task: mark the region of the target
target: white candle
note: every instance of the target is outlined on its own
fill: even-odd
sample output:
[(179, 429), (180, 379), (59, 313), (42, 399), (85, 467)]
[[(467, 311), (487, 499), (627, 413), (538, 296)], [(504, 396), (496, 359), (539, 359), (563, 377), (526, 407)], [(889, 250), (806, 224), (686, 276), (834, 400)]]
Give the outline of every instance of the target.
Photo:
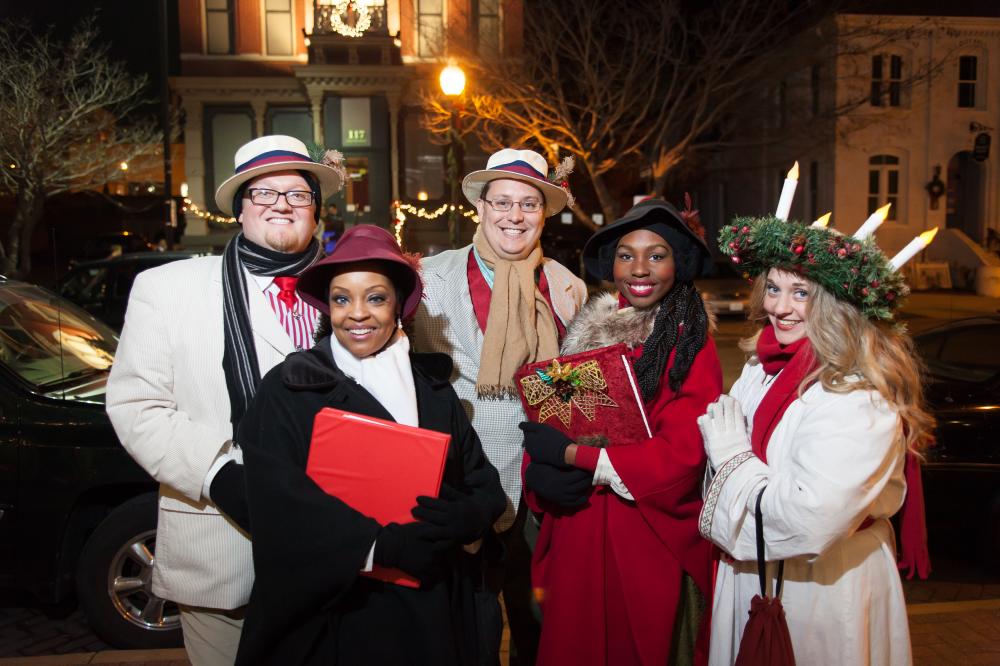
[(918, 253), (927, 247), (933, 239), (937, 232), (938, 226), (921, 234), (915, 238), (890, 260), (890, 264), (893, 270), (897, 270)]
[(861, 240), (870, 236), (884, 222), (888, 215), (891, 204), (888, 203), (877, 209), (861, 226), (853, 235), (856, 239)]
[(799, 168), (797, 160), (789, 171), (784, 181), (775, 215), (777, 219), (787, 220), (789, 214), (798, 180)]
[(810, 225), (811, 227), (816, 228), (827, 228), (830, 219), (832, 215), (832, 212), (829, 212), (821, 216)]

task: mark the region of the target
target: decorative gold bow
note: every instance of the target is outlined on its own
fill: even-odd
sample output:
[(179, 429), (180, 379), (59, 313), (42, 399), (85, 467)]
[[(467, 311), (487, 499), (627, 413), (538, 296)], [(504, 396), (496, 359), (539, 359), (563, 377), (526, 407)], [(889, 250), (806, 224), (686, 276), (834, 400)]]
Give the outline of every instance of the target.
[(617, 403), (604, 392), (608, 385), (596, 360), (587, 361), (575, 367), (570, 363), (562, 364), (555, 358), (545, 370), (537, 369), (533, 375), (528, 375), (520, 380), (528, 404), (534, 406), (540, 404), (538, 420), (543, 423), (553, 415), (557, 416), (566, 427), (570, 427), (573, 404), (579, 409), (589, 421), (594, 421), (597, 406), (618, 407)]

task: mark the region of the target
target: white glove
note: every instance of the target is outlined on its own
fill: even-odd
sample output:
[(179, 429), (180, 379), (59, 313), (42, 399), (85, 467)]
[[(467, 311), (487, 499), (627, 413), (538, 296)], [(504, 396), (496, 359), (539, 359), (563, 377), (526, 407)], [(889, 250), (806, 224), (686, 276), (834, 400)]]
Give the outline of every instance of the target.
[(717, 470), (726, 462), (742, 452), (752, 450), (741, 406), (737, 400), (724, 393), (713, 403), (708, 406), (706, 414), (698, 418), (697, 422), (702, 434), (707, 455), (713, 468)]

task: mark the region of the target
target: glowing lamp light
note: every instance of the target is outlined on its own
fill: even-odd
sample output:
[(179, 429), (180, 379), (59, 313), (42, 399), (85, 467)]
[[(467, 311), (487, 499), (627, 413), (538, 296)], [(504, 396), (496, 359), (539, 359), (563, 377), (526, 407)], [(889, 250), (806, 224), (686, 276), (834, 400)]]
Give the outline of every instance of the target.
[(426, 191), (420, 190), (417, 195), (417, 199), (420, 201), (427, 201), (428, 199), (428, 194)]
[(187, 182), (182, 182), (179, 189), (181, 197), (185, 198), (188, 197), (189, 189)]
[(832, 215), (832, 212), (828, 212), (821, 216), (810, 225), (811, 227), (818, 228), (826, 228)]
[(129, 169), (129, 165), (126, 161), (122, 161), (119, 166), (119, 167), (123, 172), (128, 170)]
[(439, 82), (442, 92), (448, 96), (456, 96), (461, 94), (464, 90), (466, 83), (465, 73), (461, 68), (454, 64), (450, 64), (443, 68), (439, 76)]

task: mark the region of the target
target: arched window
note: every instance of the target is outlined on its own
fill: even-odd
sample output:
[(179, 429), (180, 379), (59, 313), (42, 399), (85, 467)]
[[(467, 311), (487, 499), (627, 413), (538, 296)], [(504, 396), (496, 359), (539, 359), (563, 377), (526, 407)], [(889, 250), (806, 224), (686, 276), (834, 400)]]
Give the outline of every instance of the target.
[(888, 220), (898, 220), (899, 208), (899, 203), (901, 199), (901, 161), (898, 156), (887, 154), (873, 155), (869, 160), (868, 197), (868, 214), (873, 213), (878, 208), (887, 203), (892, 204), (888, 214)]

